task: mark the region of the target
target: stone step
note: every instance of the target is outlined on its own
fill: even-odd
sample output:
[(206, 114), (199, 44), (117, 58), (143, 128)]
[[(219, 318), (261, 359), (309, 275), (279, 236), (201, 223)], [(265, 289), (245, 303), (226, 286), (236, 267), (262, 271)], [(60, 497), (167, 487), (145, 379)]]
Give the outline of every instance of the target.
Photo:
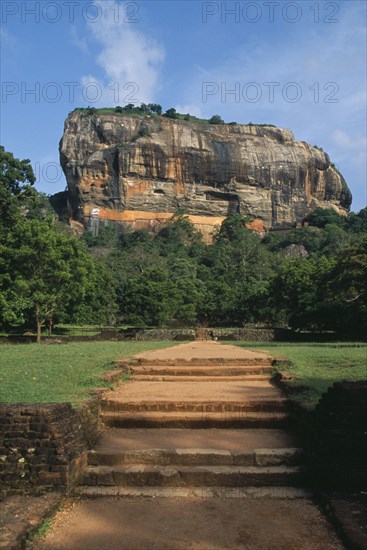
[[(233, 381), (233, 376), (221, 375), (216, 375), (214, 376), (210, 374), (203, 376), (195, 374), (191, 376), (183, 375), (179, 375), (179, 381), (185, 382), (220, 382)], [(160, 375), (138, 374), (134, 373), (132, 379), (138, 381), (178, 382), (178, 375)], [(258, 374), (244, 375), (236, 374), (236, 381), (264, 381), (269, 380), (269, 376), (265, 374)]]
[(122, 451), (118, 449), (96, 450), (92, 450), (88, 452), (88, 466), (119, 466), (138, 463), (143, 464), (174, 465), (226, 465), (231, 466), (235, 465), (242, 466), (293, 466), (299, 464), (302, 456), (301, 449), (295, 448), (279, 448), (275, 449), (267, 448), (244, 452), (237, 452), (221, 449), (199, 448), (192, 448), (162, 449), (155, 448), (151, 449), (137, 449), (129, 451)]
[(161, 412), (140, 412), (105, 412), (101, 414), (101, 418), (107, 427), (122, 428), (227, 428), (272, 428), (285, 427), (288, 419), (285, 412), (242, 411), (234, 412), (230, 411), (218, 412)]
[(184, 381), (178, 378), (176, 382), (154, 381), (139, 381), (135, 380), (129, 381), (115, 390), (105, 394), (105, 399), (124, 402), (165, 401), (179, 402), (190, 401), (196, 401), (201, 403), (212, 402), (233, 401), (246, 403), (254, 399), (259, 399), (272, 397), (277, 398), (284, 397), (281, 391), (268, 380), (238, 380), (234, 378), (228, 381), (219, 380), (213, 381), (198, 381), (193, 384), (192, 381)]
[(250, 411), (261, 411), (265, 412), (278, 411), (284, 411), (286, 400), (281, 397), (264, 397), (251, 398), (247, 396), (246, 400), (240, 402), (227, 400), (219, 401), (204, 401), (190, 400), (182, 401), (160, 400), (125, 401), (121, 400), (107, 399), (102, 400), (102, 412), (128, 412), (132, 413), (141, 412), (195, 412), (204, 414), (209, 413), (216, 413), (236, 412), (240, 414)]
[(221, 500), (230, 499), (262, 498), (287, 499), (291, 500), (295, 499), (308, 498), (312, 496), (310, 492), (300, 487), (278, 486), (269, 486), (227, 487), (217, 486), (185, 487), (145, 486), (90, 486), (82, 485), (76, 488), (76, 492), (79, 496), (90, 498), (109, 497), (132, 498), (194, 498), (203, 499), (220, 498)]
[(300, 484), (302, 469), (297, 466), (243, 466), (237, 465), (229, 466), (217, 465), (213, 466), (203, 465), (156, 465), (135, 463), (131, 465), (115, 466), (87, 466), (81, 481), (81, 485), (104, 486), (187, 486), (217, 486), (228, 487), (251, 486), (265, 486), (270, 485), (274, 486), (295, 485)]
[[(253, 356), (249, 357), (228, 358), (220, 357), (207, 358), (199, 357), (193, 357), (189, 359), (179, 358), (165, 359), (139, 358), (133, 359), (127, 363), (132, 368), (140, 366), (158, 366), (162, 367), (171, 366), (249, 366), (266, 365), (271, 366), (273, 360), (271, 357), (261, 356)], [(122, 359), (117, 361), (122, 367), (126, 367), (126, 360)]]
[(94, 451), (111, 454), (123, 454), (138, 451), (163, 450), (174, 455), (177, 449), (186, 450), (198, 449), (202, 454), (207, 449), (211, 450), (215, 449), (234, 456), (240, 454), (252, 456), (262, 448), (276, 453), (298, 448), (298, 443), (293, 434), (283, 429), (266, 429), (262, 428), (250, 429), (197, 429), (191, 430), (183, 428), (148, 428), (112, 428), (104, 431), (99, 441), (94, 448)]
[(99, 441), (94, 448), (95, 451), (121, 453), (133, 451), (145, 451), (149, 449), (165, 449), (173, 452), (177, 449), (218, 449), (233, 453), (252, 454), (258, 449), (283, 449), (298, 448), (298, 442), (294, 435), (287, 430), (274, 428), (268, 429), (202, 429), (189, 430), (184, 428), (156, 428), (136, 428), (112, 428), (104, 430)]
[(130, 372), (134, 377), (137, 375), (144, 375), (175, 376), (179, 377), (188, 376), (192, 377), (197, 376), (205, 377), (212, 376), (222, 377), (220, 376), (234, 377), (250, 375), (262, 375), (266, 374), (270, 375), (272, 372), (272, 367), (268, 365), (246, 366), (220, 366), (216, 365), (206, 366), (185, 366), (179, 367), (175, 365), (171, 366), (147, 366), (142, 366), (130, 367)]

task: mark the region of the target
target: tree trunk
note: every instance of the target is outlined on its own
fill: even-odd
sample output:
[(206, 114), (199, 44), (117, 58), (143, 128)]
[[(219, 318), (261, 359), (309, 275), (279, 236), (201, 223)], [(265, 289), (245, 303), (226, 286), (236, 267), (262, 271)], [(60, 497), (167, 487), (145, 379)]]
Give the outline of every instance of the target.
[(47, 321), (47, 328), (48, 336), (51, 337), (52, 335), (53, 323), (52, 318), (49, 318)]
[(42, 324), (41, 320), (37, 317), (37, 337), (36, 341), (37, 343), (41, 343), (41, 334)]

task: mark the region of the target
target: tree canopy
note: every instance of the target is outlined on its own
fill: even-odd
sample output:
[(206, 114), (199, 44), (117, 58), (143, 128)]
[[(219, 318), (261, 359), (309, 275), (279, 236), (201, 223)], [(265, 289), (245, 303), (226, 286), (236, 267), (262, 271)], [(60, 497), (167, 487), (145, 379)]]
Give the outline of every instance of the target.
[(0, 151), (1, 165), (0, 196), (1, 219), (0, 226), (0, 321), (2, 325), (19, 326), (32, 324), (37, 328), (37, 341), (41, 340), (41, 328), (47, 323), (50, 327), (57, 316), (73, 301), (81, 303), (94, 281), (96, 269), (95, 263), (84, 244), (69, 234), (65, 227), (60, 226), (50, 212), (51, 208), (45, 196), (30, 187), (36, 181), (29, 160), (20, 161), (1, 147)]
[[(262, 237), (245, 227), (248, 220), (235, 213), (225, 219), (212, 244), (204, 244), (201, 236), (183, 212), (178, 212), (156, 233), (127, 229), (118, 224), (102, 225), (97, 236), (86, 231), (81, 239), (72, 236), (70, 228), (59, 223), (50, 208), (47, 197), (33, 189), (34, 177), (28, 160), (20, 161), (2, 148), (0, 152), (1, 164), (0, 197), (1, 220), (0, 225), (0, 322), (3, 327), (35, 327), (40, 340), (42, 327), (58, 322), (86, 324), (119, 324), (139, 326), (185, 326), (201, 323), (217, 326), (240, 326), (250, 322), (259, 322), (301, 330), (334, 330), (357, 337), (367, 331), (367, 209), (341, 217), (333, 210), (316, 210), (307, 217), (308, 226), (284, 232), (270, 232)], [(148, 105), (149, 110), (159, 110), (156, 106)]]

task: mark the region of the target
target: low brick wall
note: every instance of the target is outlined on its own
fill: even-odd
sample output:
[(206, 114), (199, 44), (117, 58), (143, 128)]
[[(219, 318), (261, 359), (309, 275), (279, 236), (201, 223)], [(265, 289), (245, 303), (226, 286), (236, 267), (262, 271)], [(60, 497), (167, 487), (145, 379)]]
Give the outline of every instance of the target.
[(286, 334), (288, 335), (288, 331), (284, 331), (281, 329), (250, 327), (245, 328), (211, 328), (195, 330), (196, 329), (143, 329), (127, 332), (126, 339), (131, 338), (144, 341), (149, 340), (193, 340), (202, 333), (202, 336), (209, 339), (226, 340), (266, 341), (274, 341), (280, 338)]
[[(358, 339), (362, 342), (366, 341), (366, 337), (361, 335), (348, 335), (331, 332), (299, 332), (286, 328), (271, 327), (254, 324), (248, 324), (242, 328), (181, 328), (156, 328), (151, 329), (137, 328), (121, 329), (117, 328), (103, 329), (77, 329), (84, 333), (73, 336), (72, 333), (67, 335), (55, 335), (51, 337), (44, 337), (42, 341), (45, 344), (62, 344), (74, 342), (108, 341), (129, 341), (133, 340), (144, 341), (158, 341), (169, 340), (173, 341), (194, 340), (197, 334), (203, 331), (207, 333), (208, 338), (213, 337), (219, 340), (237, 340), (261, 342), (274, 341), (286, 342), (286, 341), (303, 343), (310, 342), (333, 342), (337, 341), (354, 342)], [(4, 343), (29, 344), (35, 342), (35, 336), (16, 336), (0, 337), (0, 345)]]
[[(299, 439), (304, 449), (307, 466), (308, 482), (316, 491), (354, 491), (358, 492), (367, 490), (367, 473), (366, 469), (367, 441), (366, 423), (367, 419), (367, 380), (352, 382), (345, 381), (334, 383), (322, 397), (315, 409), (307, 408), (293, 400), (289, 406), (293, 428), (298, 434)], [(279, 382), (286, 391), (290, 391), (286, 378)]]
[(339, 487), (367, 491), (367, 470), (366, 466), (367, 454), (367, 380), (351, 382), (345, 381), (336, 383), (325, 393), (316, 408), (315, 413), (318, 435), (316, 451), (318, 459), (322, 465), (324, 479), (333, 486), (336, 480)]
[(260, 341), (258, 342), (274, 341), (279, 339), (279, 329), (249, 327), (244, 328), (222, 329), (212, 329), (210, 330), (214, 338), (219, 340), (250, 341)]
[(0, 404), (0, 481), (2, 497), (17, 494), (35, 494), (51, 488), (69, 491), (77, 481), (79, 475), (86, 462), (86, 452), (97, 440), (102, 429), (99, 417), (99, 401), (97, 397), (90, 400), (75, 410), (70, 403), (52, 404)]
[(141, 341), (163, 341), (168, 340), (172, 341), (176, 340), (189, 341), (195, 339), (195, 329), (165, 329), (140, 329), (135, 332), (135, 339)]

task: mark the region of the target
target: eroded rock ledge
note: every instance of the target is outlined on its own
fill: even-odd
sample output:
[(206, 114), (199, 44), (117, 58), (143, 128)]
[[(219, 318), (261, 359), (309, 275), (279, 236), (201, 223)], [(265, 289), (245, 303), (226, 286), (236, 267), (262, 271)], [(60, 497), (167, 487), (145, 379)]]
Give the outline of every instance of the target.
[(317, 207), (332, 207), (342, 214), (348, 212), (351, 202), (351, 195), (344, 179), (331, 163), (328, 155), (319, 149), (295, 140), (291, 131), (269, 126), (237, 125), (215, 125), (182, 121), (156, 116), (133, 116), (117, 114), (89, 114), (85, 111), (75, 111), (66, 119), (64, 134), (60, 144), (61, 164), (67, 180), (70, 217), (87, 225), (93, 217), (128, 224), (135, 228), (154, 228), (180, 209), (189, 215), (191, 220), (207, 236), (230, 212), (238, 212), (254, 221), (254, 227), (260, 231), (300, 223), (308, 213)]

